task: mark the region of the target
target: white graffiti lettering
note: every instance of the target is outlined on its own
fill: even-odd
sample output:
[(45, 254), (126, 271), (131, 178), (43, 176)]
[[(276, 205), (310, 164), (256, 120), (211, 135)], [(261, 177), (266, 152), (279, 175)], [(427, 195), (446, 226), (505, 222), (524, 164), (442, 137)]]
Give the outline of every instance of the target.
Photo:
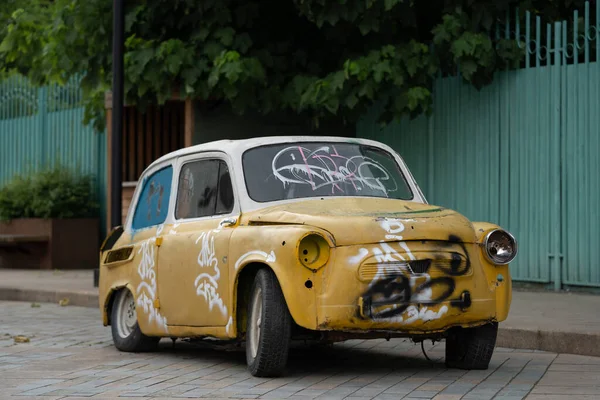
[(359, 155), (349, 157), (339, 154), (334, 146), (323, 146), (313, 151), (301, 146), (292, 146), (283, 149), (275, 155), (272, 161), (272, 169), (274, 176), (284, 184), (297, 184), (310, 185), (313, 191), (325, 187), (331, 187), (331, 192), (339, 191), (341, 193), (345, 192), (340, 184), (350, 184), (349, 188), (355, 192), (360, 192), (366, 189), (388, 196), (389, 193), (397, 190), (398, 186), (387, 169), (373, 159)]
[(197, 259), (199, 267), (203, 269), (212, 268), (214, 272), (212, 275), (206, 272), (201, 272), (196, 278), (194, 283), (197, 295), (202, 297), (207, 301), (210, 312), (216, 306), (225, 317), (228, 314), (227, 309), (218, 291), (219, 287), (220, 271), (215, 253), (214, 240), (214, 236), (209, 232), (202, 232), (195, 243), (201, 242), (201, 249)]
[(154, 303), (156, 299), (156, 287), (155, 256), (154, 248), (155, 238), (150, 238), (142, 243), (137, 253), (142, 255), (138, 269), (138, 273), (141, 279), (136, 291), (138, 295), (136, 301), (136, 305), (142, 308), (147, 315), (149, 323), (155, 322), (166, 331), (168, 331), (166, 318), (161, 315), (155, 307)]
[(231, 333), (231, 329), (233, 325), (233, 321), (231, 316), (230, 315), (229, 320), (226, 326), (226, 333), (229, 334)]

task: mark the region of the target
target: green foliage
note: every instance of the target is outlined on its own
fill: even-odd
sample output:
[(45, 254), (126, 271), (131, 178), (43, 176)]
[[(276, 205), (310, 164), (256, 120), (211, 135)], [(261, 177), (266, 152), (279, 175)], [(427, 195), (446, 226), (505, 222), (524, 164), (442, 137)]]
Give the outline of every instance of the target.
[(95, 200), (93, 188), (93, 178), (88, 175), (82, 175), (60, 165), (31, 175), (17, 176), (0, 190), (0, 220), (8, 220), (22, 218), (42, 218), (46, 219), (55, 218), (61, 219), (94, 217), (98, 216), (98, 205)]
[[(407, 115), (413, 117), (431, 110), (432, 83), (437, 76), (461, 72), (465, 80), (479, 88), (489, 83), (497, 70), (516, 66), (524, 54), (511, 40), (495, 40), (495, 28), (504, 23), (508, 10), (533, 9), (551, 18), (563, 15), (584, 0), (543, 1), (539, 0), (435, 0), (418, 2), (413, 0), (292, 0), (267, 1), (253, 0), (135, 0), (126, 2), (125, 100), (142, 108), (151, 103), (163, 103), (176, 92), (202, 100), (225, 102), (242, 114), (248, 107), (267, 113), (276, 110), (292, 110), (310, 117), (318, 124), (320, 119), (334, 117), (353, 122), (372, 104), (383, 102), (382, 123)], [(83, 87), (87, 121), (93, 121), (99, 129), (103, 126), (104, 94), (111, 86), (112, 1), (104, 0), (3, 0), (0, 12), (0, 73), (15, 70), (27, 75), (37, 84), (52, 82), (64, 83), (73, 75), (84, 72)]]

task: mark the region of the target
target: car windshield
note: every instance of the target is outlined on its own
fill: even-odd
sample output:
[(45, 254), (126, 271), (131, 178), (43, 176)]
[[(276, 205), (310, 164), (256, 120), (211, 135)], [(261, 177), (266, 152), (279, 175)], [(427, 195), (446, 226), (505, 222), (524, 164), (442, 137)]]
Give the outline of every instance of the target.
[(243, 156), (243, 166), (245, 179), (249, 195), (254, 201), (263, 202), (312, 197), (326, 197), (361, 196), (409, 200), (414, 197), (409, 186), (393, 156), (384, 150), (376, 147), (354, 143), (303, 142), (298, 144), (287, 143), (261, 146), (247, 150)]

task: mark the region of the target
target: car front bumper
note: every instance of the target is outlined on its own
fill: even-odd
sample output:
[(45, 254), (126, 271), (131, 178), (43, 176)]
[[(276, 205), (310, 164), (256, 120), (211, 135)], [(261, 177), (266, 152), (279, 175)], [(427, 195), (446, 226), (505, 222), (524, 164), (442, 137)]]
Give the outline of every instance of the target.
[[(500, 322), (506, 318), (511, 300), (511, 281), (507, 265), (499, 267), (486, 263), (475, 244), (412, 243), (410, 256), (406, 255), (402, 261), (396, 253), (395, 258), (382, 256), (370, 257), (371, 251), (366, 252), (357, 246), (339, 247), (335, 249), (335, 255), (323, 273), (322, 291), (317, 298), (317, 330), (359, 332), (385, 331), (411, 335), (422, 335), (442, 332), (454, 326), (468, 327), (482, 325), (493, 321)], [(417, 271), (419, 260), (434, 260), (426, 269)], [(399, 244), (390, 243), (389, 248), (402, 248)], [(404, 267), (415, 260), (414, 268)], [(355, 254), (363, 254), (359, 260)]]

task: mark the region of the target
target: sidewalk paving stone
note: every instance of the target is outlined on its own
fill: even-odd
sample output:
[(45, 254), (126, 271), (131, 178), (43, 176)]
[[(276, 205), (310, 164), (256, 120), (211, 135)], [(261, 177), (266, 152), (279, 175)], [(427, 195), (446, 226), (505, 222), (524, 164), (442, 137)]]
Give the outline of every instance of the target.
[[(426, 361), (419, 346), (405, 340), (351, 341), (324, 351), (300, 346), (291, 350), (286, 377), (276, 379), (252, 377), (246, 370), (243, 350), (230, 352), (212, 350), (204, 345), (179, 342), (173, 347), (170, 340), (162, 341), (158, 352), (137, 354), (118, 352), (112, 344), (110, 329), (102, 326), (97, 310), (91, 308), (42, 303), (40, 307), (32, 308), (29, 303), (0, 301), (0, 337), (21, 334), (31, 338), (29, 343), (17, 344), (8, 340), (0, 350), (0, 398), (24, 399), (29, 398), (46, 399), (107, 398), (118, 399), (203, 398), (222, 399), (245, 398), (286, 399), (458, 399), (559, 399), (598, 398), (600, 393), (600, 358), (595, 357), (503, 348), (497, 348), (489, 369), (484, 371), (447, 370), (443, 364), (444, 343), (426, 344), (426, 352), (433, 361)], [(94, 348), (93, 343), (101, 343), (104, 347)]]

